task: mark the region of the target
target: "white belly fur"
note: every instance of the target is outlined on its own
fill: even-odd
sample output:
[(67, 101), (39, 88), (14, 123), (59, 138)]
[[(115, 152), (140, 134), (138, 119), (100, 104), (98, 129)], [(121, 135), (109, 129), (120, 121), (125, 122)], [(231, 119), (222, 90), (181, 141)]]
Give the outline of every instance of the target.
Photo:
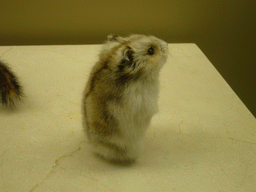
[(108, 102), (108, 107), (109, 111), (118, 122), (120, 131), (121, 131), (122, 139), (124, 139), (128, 142), (133, 142), (139, 139), (144, 136), (146, 130), (150, 123), (152, 117), (158, 110), (157, 104), (158, 92), (158, 83), (151, 85), (148, 84), (146, 88), (141, 84), (135, 84), (127, 89), (124, 93), (121, 103)]

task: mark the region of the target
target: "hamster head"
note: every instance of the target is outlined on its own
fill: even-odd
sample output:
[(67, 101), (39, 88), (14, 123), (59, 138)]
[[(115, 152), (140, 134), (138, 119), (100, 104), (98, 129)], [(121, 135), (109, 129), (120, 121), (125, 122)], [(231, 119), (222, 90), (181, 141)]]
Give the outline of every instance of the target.
[(141, 77), (146, 77), (151, 76), (158, 75), (160, 70), (166, 61), (168, 54), (168, 44), (164, 41), (154, 36), (136, 35), (131, 35), (127, 37), (121, 37), (117, 35), (109, 35), (106, 43), (103, 47), (100, 57), (111, 71), (112, 71), (118, 76)]

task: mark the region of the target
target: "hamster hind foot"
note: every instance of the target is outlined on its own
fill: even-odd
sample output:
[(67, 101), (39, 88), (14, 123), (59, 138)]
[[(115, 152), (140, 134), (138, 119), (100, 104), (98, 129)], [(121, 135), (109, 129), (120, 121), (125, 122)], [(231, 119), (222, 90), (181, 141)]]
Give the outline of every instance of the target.
[(20, 100), (20, 99), (22, 96), (22, 88), (18, 81), (17, 77), (15, 75), (8, 66), (4, 63), (0, 61), (0, 97), (1, 95), (0, 102), (5, 106), (11, 108), (15, 105), (15, 101)]
[(96, 143), (98, 144), (93, 145), (92, 148), (94, 154), (102, 159), (107, 161), (111, 163), (118, 164), (131, 164), (135, 162), (135, 160), (137, 157), (135, 150), (129, 149), (128, 151), (128, 147), (122, 147), (115, 144), (103, 141), (99, 142)]

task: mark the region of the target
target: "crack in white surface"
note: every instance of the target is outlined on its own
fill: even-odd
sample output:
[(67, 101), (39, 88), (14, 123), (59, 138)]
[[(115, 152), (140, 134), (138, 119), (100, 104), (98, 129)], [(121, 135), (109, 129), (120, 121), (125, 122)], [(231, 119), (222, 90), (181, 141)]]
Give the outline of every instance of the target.
[(0, 57), (1, 58), (4, 56), (2, 55), (6, 55), (5, 54), (13, 49), (13, 47), (3, 52)]
[(256, 142), (247, 141), (233, 138), (231, 137), (226, 137), (229, 139), (235, 141), (246, 143), (256, 145)]
[(81, 144), (85, 142), (83, 141), (79, 143), (79, 145), (78, 149), (77, 149), (71, 153), (67, 155), (64, 155), (60, 157), (56, 160), (55, 159), (55, 163), (52, 167), (50, 171), (43, 180), (34, 186), (29, 192), (33, 192), (33, 191), (47, 180), (51, 175), (52, 174), (54, 173), (56, 168), (60, 165), (60, 161), (68, 157), (72, 157), (76, 152), (81, 150)]
[(231, 137), (215, 137), (217, 138), (224, 139), (228, 139), (234, 141), (245, 143), (249, 144), (256, 145), (256, 142), (247, 141), (238, 139)]

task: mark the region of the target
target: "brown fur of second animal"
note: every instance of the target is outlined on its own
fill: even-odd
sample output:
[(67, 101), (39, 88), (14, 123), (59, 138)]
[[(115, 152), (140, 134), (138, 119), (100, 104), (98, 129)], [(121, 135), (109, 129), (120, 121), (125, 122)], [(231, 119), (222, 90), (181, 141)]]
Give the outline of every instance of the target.
[(83, 107), (85, 129), (93, 152), (105, 159), (109, 161), (122, 163), (133, 162), (137, 159), (142, 147), (142, 143), (146, 130), (150, 123), (152, 116), (158, 111), (157, 102), (159, 85), (158, 78), (160, 71), (167, 59), (168, 51), (168, 44), (162, 40), (153, 36), (137, 35), (131, 35), (127, 37), (122, 37), (115, 35), (109, 35), (106, 44), (104, 44), (98, 61), (93, 68), (86, 86), (84, 94)]
[(16, 76), (7, 65), (1, 61), (0, 62), (0, 94), (1, 98), (0, 99), (0, 103), (8, 108), (12, 108), (14, 107), (16, 102), (20, 100), (23, 94), (22, 92), (22, 88)]

